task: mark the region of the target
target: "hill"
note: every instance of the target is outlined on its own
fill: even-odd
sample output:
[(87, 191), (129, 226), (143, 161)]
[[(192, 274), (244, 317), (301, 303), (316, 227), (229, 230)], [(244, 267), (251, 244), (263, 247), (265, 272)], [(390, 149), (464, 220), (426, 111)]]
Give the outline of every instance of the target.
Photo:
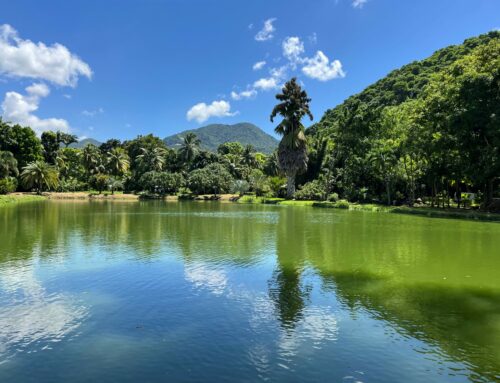
[(71, 148), (82, 148), (89, 144), (94, 144), (92, 145), (100, 146), (101, 144), (101, 142), (91, 138), (86, 138), (81, 140), (68, 146)]
[(433, 75), (449, 67), (458, 60), (469, 54), (477, 47), (488, 44), (491, 40), (500, 39), (500, 31), (493, 31), (482, 35), (465, 40), (462, 44), (450, 46), (439, 50), (426, 59), (419, 61), (415, 61), (391, 72), (385, 77), (371, 85), (361, 92), (350, 97), (341, 104), (331, 109), (327, 110), (322, 118), (318, 123), (311, 126), (308, 130), (310, 136), (325, 130), (333, 134), (332, 130), (340, 129), (346, 132), (353, 129), (369, 130), (374, 121), (378, 119), (382, 110), (387, 106), (399, 105), (408, 100), (418, 98)]
[(250, 123), (240, 123), (232, 125), (218, 124), (213, 124), (193, 130), (187, 130), (165, 138), (164, 141), (166, 145), (172, 148), (177, 148), (182, 143), (183, 137), (188, 133), (193, 131), (201, 141), (201, 148), (215, 152), (221, 143), (238, 141), (243, 145), (252, 144), (258, 151), (268, 154), (275, 150), (279, 142), (275, 138), (265, 132), (258, 127)]

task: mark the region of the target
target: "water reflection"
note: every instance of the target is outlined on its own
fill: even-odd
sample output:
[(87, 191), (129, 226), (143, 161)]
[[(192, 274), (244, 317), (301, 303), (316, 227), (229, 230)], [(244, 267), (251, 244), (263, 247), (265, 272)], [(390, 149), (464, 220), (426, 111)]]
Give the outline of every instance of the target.
[[(470, 382), (500, 380), (500, 291), (498, 247), (499, 225), (470, 222), (430, 220), (424, 218), (349, 212), (335, 212), (311, 209), (209, 204), (98, 203), (43, 203), (2, 210), (0, 216), (0, 354), (2, 358), (21, 352), (39, 351), (56, 341), (67, 340), (82, 331), (81, 326), (98, 310), (71, 290), (72, 283), (51, 284), (73, 270), (83, 285), (117, 296), (115, 311), (125, 315), (137, 310), (138, 331), (148, 324), (174, 345), (186, 344), (195, 349), (208, 339), (196, 332), (210, 316), (215, 326), (225, 325), (225, 332), (212, 342), (219, 341), (229, 334), (235, 339), (233, 354), (246, 353), (240, 361), (242, 371), (250, 374), (248, 363), (261, 379), (287, 380), (278, 371), (298, 371), (316, 378), (332, 369), (329, 359), (348, 361), (354, 354), (364, 352), (355, 336), (368, 339), (379, 328), (384, 328), (381, 336), (410, 339), (411, 359), (421, 355), (435, 367), (446, 363), (446, 374), (465, 375)], [(127, 355), (134, 356), (134, 347), (142, 348), (145, 356), (164, 349), (154, 343), (159, 336), (151, 330), (151, 339), (129, 336), (131, 324), (116, 313), (119, 330), (101, 335), (99, 344), (116, 344), (128, 338)], [(372, 359), (392, 356), (393, 349), (376, 349), (380, 355), (371, 354)], [(362, 380), (360, 371), (353, 369), (340, 377)], [(188, 306), (206, 299), (201, 312)], [(183, 337), (171, 328), (185, 328)], [(234, 355), (220, 351), (228, 359)]]

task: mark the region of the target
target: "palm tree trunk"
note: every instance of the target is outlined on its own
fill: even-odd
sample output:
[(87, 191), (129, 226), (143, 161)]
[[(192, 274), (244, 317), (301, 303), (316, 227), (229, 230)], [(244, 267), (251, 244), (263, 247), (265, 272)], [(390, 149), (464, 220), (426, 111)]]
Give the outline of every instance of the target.
[(287, 199), (292, 199), (295, 193), (295, 183), (296, 173), (294, 172), (292, 173), (287, 174)]

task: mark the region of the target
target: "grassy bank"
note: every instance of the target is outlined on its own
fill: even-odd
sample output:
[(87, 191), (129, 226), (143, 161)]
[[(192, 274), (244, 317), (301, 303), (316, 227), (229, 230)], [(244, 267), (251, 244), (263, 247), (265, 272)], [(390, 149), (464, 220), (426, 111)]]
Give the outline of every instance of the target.
[(242, 196), (237, 203), (252, 204), (270, 204), (290, 206), (311, 206), (317, 208), (329, 208), (351, 210), (358, 211), (383, 212), (397, 214), (417, 215), (434, 218), (442, 218), (463, 219), (500, 222), (500, 214), (496, 213), (489, 213), (476, 210), (470, 210), (456, 209), (452, 208), (448, 209), (433, 208), (424, 206), (420, 207), (407, 207), (403, 206), (393, 207), (375, 204), (366, 204), (350, 203), (344, 200), (333, 202), (304, 201), (288, 200), (277, 198), (271, 198), (251, 196)]
[(42, 196), (27, 194), (10, 194), (8, 195), (0, 195), (0, 207), (5, 206), (14, 205), (19, 203), (23, 203), (43, 200), (47, 197)]

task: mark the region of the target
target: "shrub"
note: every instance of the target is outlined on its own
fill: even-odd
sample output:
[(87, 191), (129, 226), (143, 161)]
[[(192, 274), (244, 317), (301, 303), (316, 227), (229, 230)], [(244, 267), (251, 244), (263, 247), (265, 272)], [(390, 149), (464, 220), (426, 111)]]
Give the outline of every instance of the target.
[(100, 195), (107, 187), (109, 182), (109, 176), (104, 174), (98, 174), (91, 177), (89, 182), (91, 186), (97, 190)]
[(262, 171), (258, 169), (254, 169), (253, 171), (252, 169), (250, 176), (249, 176), (251, 188), (255, 192), (257, 196), (262, 196), (270, 192), (270, 188), (268, 182), (267, 183), (267, 178)]
[(17, 188), (18, 184), (17, 179), (13, 177), (8, 177), (6, 178), (0, 179), (0, 194), (6, 194), (14, 192)]
[(320, 201), (326, 199), (326, 193), (324, 183), (319, 180), (314, 180), (307, 183), (302, 186), (295, 194), (295, 198), (298, 200), (316, 200)]
[(272, 193), (274, 197), (285, 197), (286, 195), (286, 178), (277, 176), (276, 176), (268, 178), (268, 182), (269, 186)]
[(188, 187), (196, 194), (212, 194), (224, 193), (229, 191), (233, 182), (233, 178), (224, 166), (218, 163), (213, 163), (204, 168), (195, 170), (190, 173), (188, 179)]
[(335, 206), (336, 208), (345, 209), (349, 209), (350, 205), (348, 201), (343, 199), (341, 200), (337, 200), (339, 201), (335, 202)]
[(170, 194), (177, 192), (184, 184), (184, 179), (182, 175), (178, 173), (162, 172), (151, 171), (143, 174), (139, 182), (142, 188), (146, 190), (151, 193), (156, 193), (161, 195)]
[(339, 199), (339, 197), (337, 193), (333, 193), (328, 196), (328, 201), (333, 202), (337, 202)]
[(237, 180), (235, 181), (234, 181), (232, 186), (231, 188), (231, 192), (235, 194), (243, 195), (247, 192), (249, 191), (250, 187), (249, 183), (247, 181), (243, 180)]

